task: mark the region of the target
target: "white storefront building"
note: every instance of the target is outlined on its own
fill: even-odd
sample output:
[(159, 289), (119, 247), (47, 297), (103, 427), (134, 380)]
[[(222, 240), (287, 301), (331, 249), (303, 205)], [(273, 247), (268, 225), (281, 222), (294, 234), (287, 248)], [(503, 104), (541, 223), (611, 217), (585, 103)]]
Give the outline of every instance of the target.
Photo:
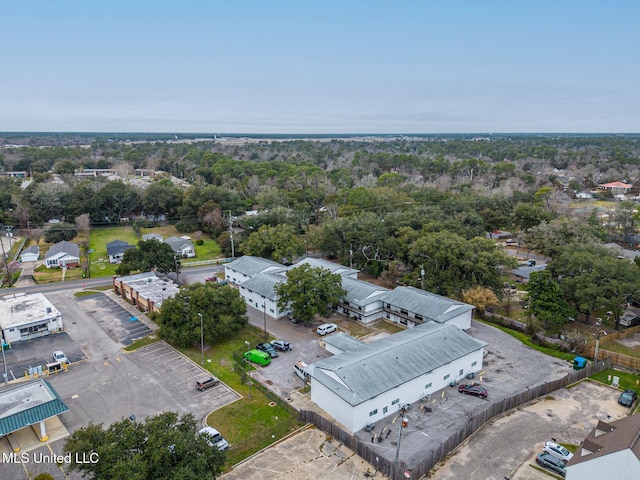
[(5, 343), (29, 340), (63, 331), (62, 315), (44, 295), (40, 293), (27, 294), (23, 293), (0, 297), (0, 326)]

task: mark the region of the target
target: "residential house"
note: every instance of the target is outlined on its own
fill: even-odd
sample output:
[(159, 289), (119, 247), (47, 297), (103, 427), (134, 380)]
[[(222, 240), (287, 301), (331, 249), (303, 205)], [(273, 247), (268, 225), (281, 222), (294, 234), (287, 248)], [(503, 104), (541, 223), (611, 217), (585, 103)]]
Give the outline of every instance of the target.
[(547, 266), (545, 263), (540, 265), (528, 266), (521, 266), (515, 269), (509, 271), (510, 279), (519, 283), (528, 284), (530, 277), (531, 273), (538, 272), (545, 270)]
[(598, 480), (608, 478), (614, 478), (618, 480), (637, 480), (640, 476), (640, 415), (631, 415), (622, 419), (610, 422), (598, 421), (596, 427), (591, 430), (566, 466), (566, 480)]
[(124, 253), (128, 250), (137, 248), (135, 245), (131, 245), (124, 241), (119, 240), (115, 240), (106, 244), (106, 248), (110, 263), (115, 263), (113, 264), (121, 263), (123, 259)]
[(163, 242), (163, 236), (159, 234), (155, 233), (150, 233), (142, 236), (142, 240), (144, 241), (155, 240), (159, 242)]
[(398, 287), (386, 294), (383, 298), (386, 318), (394, 322), (410, 327), (429, 322), (444, 323), (452, 324), (463, 330), (470, 328), (472, 315), (474, 309), (472, 305), (457, 301), (413, 287)]
[(194, 245), (191, 240), (187, 238), (181, 237), (177, 237), (173, 236), (165, 239), (163, 243), (167, 243), (171, 247), (174, 252), (180, 256), (185, 258), (192, 257), (196, 257)]
[(45, 255), (45, 264), (47, 268), (54, 268), (75, 267), (80, 264), (80, 252), (79, 247), (77, 244), (67, 241), (61, 241), (51, 246)]
[(35, 245), (36, 246), (30, 246), (24, 249), (20, 255), (20, 262), (29, 262), (38, 261), (40, 254), (40, 250), (39, 246)]
[[(368, 344), (358, 341), (341, 341), (333, 347), (344, 351), (332, 357), (321, 360), (307, 367), (311, 380), (311, 400), (353, 433), (391, 414), (396, 414), (402, 405), (420, 400), (463, 378), (470, 373), (476, 373), (482, 369), (484, 348), (487, 344), (471, 337), (454, 325), (428, 322), (386, 337)], [(332, 343), (331, 337), (325, 337), (324, 342)]]

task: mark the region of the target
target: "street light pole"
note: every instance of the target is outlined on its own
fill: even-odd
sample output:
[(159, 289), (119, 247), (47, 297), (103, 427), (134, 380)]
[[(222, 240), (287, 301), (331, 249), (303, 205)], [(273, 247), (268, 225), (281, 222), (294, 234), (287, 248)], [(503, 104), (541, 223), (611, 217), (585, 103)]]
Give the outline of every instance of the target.
[(201, 364), (204, 365), (204, 354), (203, 325), (203, 317), (201, 313), (196, 314), (200, 317), (201, 335)]
[(594, 363), (596, 363), (599, 349), (599, 342), (600, 334), (603, 333), (604, 333), (605, 337), (607, 334), (607, 332), (603, 330), (599, 330), (597, 333), (596, 338), (596, 344), (594, 358)]
[(269, 338), (268, 337), (266, 322), (266, 298), (264, 299), (263, 308), (263, 313), (264, 333), (264, 339), (265, 341)]
[(6, 362), (5, 356), (4, 349), (5, 344), (4, 337), (0, 337), (1, 341), (2, 355), (4, 370), (3, 379), (4, 377), (4, 384), (8, 383), (8, 378)]

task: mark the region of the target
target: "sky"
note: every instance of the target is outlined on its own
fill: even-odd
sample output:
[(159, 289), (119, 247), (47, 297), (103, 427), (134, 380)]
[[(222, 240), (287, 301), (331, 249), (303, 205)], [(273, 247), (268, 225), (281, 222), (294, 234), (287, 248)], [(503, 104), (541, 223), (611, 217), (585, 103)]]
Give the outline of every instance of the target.
[(6, 0), (0, 10), (0, 131), (211, 133), (485, 133), (541, 132), (640, 133), (640, 2), (611, 0), (462, 1), (400, 0), (334, 1), (224, 0), (152, 1)]

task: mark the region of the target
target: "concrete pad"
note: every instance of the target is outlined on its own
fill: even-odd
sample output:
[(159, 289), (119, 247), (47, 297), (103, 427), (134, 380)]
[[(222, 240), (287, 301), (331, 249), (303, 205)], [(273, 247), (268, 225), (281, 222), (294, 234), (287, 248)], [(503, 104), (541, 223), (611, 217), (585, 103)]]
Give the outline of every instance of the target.
[(289, 437), (275, 445), (253, 456), (249, 459), (233, 468), (230, 472), (219, 477), (225, 480), (272, 480), (276, 478), (286, 480), (315, 479), (332, 480), (363, 478), (368, 471), (370, 478), (384, 478), (381, 474), (373, 475), (376, 468), (370, 465), (344, 446), (335, 440), (330, 438), (323, 432), (314, 428), (310, 428)]
[[(10, 434), (9, 436), (13, 437), (20, 447), (19, 453), (29, 452), (45, 445), (67, 437), (69, 433), (58, 417), (53, 417), (45, 421), (45, 425), (48, 438), (45, 442), (40, 441), (35, 429), (39, 430), (39, 425), (37, 424), (30, 427), (26, 427)], [(0, 459), (3, 453), (9, 454), (13, 451), (8, 440), (5, 437), (0, 444)]]

